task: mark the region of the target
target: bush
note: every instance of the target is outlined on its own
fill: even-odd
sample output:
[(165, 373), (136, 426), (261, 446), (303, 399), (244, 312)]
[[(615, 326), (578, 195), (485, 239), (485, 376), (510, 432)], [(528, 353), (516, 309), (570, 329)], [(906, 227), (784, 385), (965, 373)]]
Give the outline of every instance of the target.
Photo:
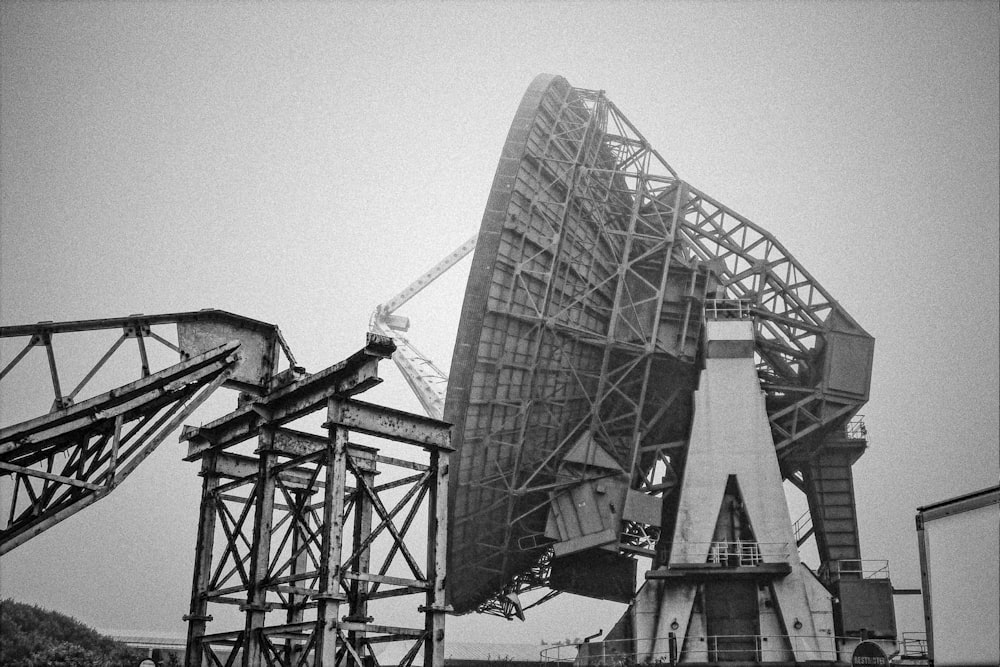
[(99, 655), (76, 644), (65, 642), (60, 642), (35, 652), (24, 661), (25, 667), (95, 667), (105, 664)]
[(0, 601), (0, 665), (11, 667), (134, 667), (142, 660), (142, 653), (102, 635), (69, 616), (30, 605), (6, 599)]

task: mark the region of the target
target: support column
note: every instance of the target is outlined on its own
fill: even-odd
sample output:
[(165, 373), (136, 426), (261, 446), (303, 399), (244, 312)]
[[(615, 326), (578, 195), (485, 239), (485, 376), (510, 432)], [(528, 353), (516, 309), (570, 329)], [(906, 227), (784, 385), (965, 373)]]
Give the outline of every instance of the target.
[(206, 626), (213, 618), (207, 614), (207, 593), (211, 582), (212, 570), (212, 555), (216, 522), (215, 491), (219, 484), (219, 478), (216, 472), (216, 454), (212, 451), (203, 457), (201, 475), (203, 479), (195, 553), (195, 561), (189, 612), (184, 618), (188, 625), (184, 667), (201, 667), (203, 660), (203, 653), (201, 639), (206, 633)]
[[(299, 520), (293, 519), (291, 530), (291, 545), (292, 553), (296, 554), (291, 563), (290, 576), (295, 577), (307, 571), (309, 566), (309, 558), (308, 549), (309, 537), (307, 533), (309, 515), (307, 508), (310, 498), (309, 492), (305, 490), (293, 490), (294, 513), (298, 513)], [(303, 622), (305, 605), (308, 601), (308, 596), (292, 592), (288, 594), (288, 607), (286, 617), (286, 624), (292, 624)], [(297, 664), (300, 652), (304, 647), (299, 642), (291, 641), (286, 643), (285, 654), (285, 665), (291, 665)], [(302, 583), (297, 580), (293, 580), (292, 585), (297, 586)]]
[(319, 594), (315, 596), (317, 603), (316, 652), (315, 667), (335, 667), (337, 646), (340, 603), (346, 600), (340, 588), (347, 467), (347, 431), (335, 424), (332, 414), (337, 408), (337, 399), (331, 398), (328, 403), (329, 441), (326, 452), (326, 481), (324, 497), (324, 520), (323, 543), (320, 561)]
[[(371, 560), (371, 544), (361, 549), (362, 545), (372, 532), (373, 510), (372, 501), (365, 489), (370, 489), (374, 494), (374, 481), (376, 474), (376, 450), (352, 446), (351, 451), (351, 467), (358, 479), (354, 508), (353, 538), (351, 550), (354, 556), (350, 564), (351, 571), (355, 573), (369, 573)], [(368, 616), (368, 596), (369, 582), (353, 578), (350, 585), (348, 621), (364, 624), (370, 623), (372, 619)], [(359, 656), (363, 656), (365, 631), (351, 630), (348, 636), (349, 641)]]
[(431, 468), (436, 474), (431, 482), (429, 492), (428, 515), (427, 575), (433, 587), (426, 593), (425, 616), (425, 629), (427, 633), (425, 644), (424, 667), (444, 667), (445, 631), (445, 614), (447, 610), (445, 594), (448, 508), (448, 494), (449, 452), (442, 450), (432, 450), (431, 455)]
[(246, 614), (243, 662), (244, 667), (255, 667), (264, 664), (262, 630), (266, 624), (267, 602), (267, 578), (270, 559), (271, 534), (274, 504), (275, 481), (273, 469), (277, 459), (273, 448), (274, 428), (266, 425), (261, 429), (259, 439), (259, 471), (254, 501), (255, 509), (251, 558), (246, 606), (242, 607)]

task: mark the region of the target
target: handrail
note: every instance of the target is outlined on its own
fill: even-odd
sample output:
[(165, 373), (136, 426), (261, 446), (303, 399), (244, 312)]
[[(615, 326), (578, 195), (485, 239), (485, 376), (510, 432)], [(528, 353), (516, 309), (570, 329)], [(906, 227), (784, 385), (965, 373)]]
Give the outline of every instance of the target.
[(928, 645), (926, 632), (904, 632), (899, 643), (900, 647), (900, 654), (909, 657), (926, 657), (928, 653)]
[(793, 533), (796, 540), (797, 546), (801, 546), (815, 531), (815, 527), (812, 518), (811, 513), (807, 508), (803, 513), (793, 524)]
[[(673, 633), (666, 637), (659, 637), (646, 640), (648, 646), (664, 648), (642, 652), (635, 650), (635, 639), (606, 640), (592, 643), (584, 641), (555, 644), (541, 649), (539, 655), (543, 663), (554, 663), (603, 666), (608, 667), (627, 667), (639, 664), (658, 665), (677, 665), (680, 651), (707, 653), (709, 662), (720, 662), (739, 654), (756, 653), (752, 661), (769, 662), (793, 650), (811, 651), (818, 659), (827, 661), (848, 660), (853, 646), (862, 640), (858, 637), (824, 635), (687, 635), (681, 640)], [(827, 648), (815, 648), (826, 644)]]
[(675, 542), (673, 551), (676, 555), (673, 560), (680, 563), (694, 563), (689, 559), (691, 555), (707, 554), (707, 562), (715, 564), (737, 564), (743, 566), (757, 565), (765, 561), (786, 560), (791, 554), (789, 543), (785, 542), (760, 542), (749, 540), (696, 542), (681, 541)]
[(832, 561), (822, 566), (819, 574), (821, 578), (828, 577), (831, 582), (839, 580), (842, 575), (854, 575), (853, 578), (872, 579), (890, 579), (889, 561), (882, 559), (844, 559)]
[(853, 439), (864, 440), (867, 444), (868, 440), (868, 431), (864, 419), (864, 415), (855, 415), (848, 423), (846, 426), (846, 434), (848, 438)]
[(752, 308), (753, 302), (749, 299), (739, 299), (717, 298), (717, 299), (705, 299), (705, 315), (707, 320), (724, 320), (728, 319), (737, 320), (749, 320), (753, 313)]

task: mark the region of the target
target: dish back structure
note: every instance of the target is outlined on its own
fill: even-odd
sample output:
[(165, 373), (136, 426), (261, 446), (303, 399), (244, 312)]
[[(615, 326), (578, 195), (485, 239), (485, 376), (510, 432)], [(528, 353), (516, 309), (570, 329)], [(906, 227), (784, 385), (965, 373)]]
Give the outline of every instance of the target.
[[(755, 357), (783, 475), (808, 495), (811, 519), (802, 539), (814, 533), (822, 562), (860, 558), (850, 467), (865, 448), (865, 439), (846, 429), (868, 397), (874, 340), (770, 234), (678, 178), (676, 173), (602, 91), (575, 88), (560, 76), (541, 75), (531, 84), (518, 109), (503, 150), (477, 240), (448, 382), (443, 419), (454, 424), (457, 471), (450, 489), (449, 602), (457, 612), (515, 613), (516, 593), (542, 585), (617, 600), (630, 597), (635, 565), (626, 554), (655, 555), (670, 547), (659, 538), (671, 535), (698, 373), (705, 304), (718, 297), (751, 304), (755, 325)], [(549, 517), (553, 504), (584, 482), (611, 478), (625, 474), (630, 488), (663, 502), (660, 520), (622, 522), (617, 550), (591, 549), (582, 557), (554, 557)]]

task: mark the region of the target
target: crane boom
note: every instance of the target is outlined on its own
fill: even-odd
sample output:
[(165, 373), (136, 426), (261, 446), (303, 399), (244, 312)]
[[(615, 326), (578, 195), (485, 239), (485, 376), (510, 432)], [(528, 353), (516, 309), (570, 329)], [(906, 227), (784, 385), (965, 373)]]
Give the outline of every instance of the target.
[(442, 420), (448, 376), (434, 362), (412, 344), (404, 333), (409, 327), (408, 319), (393, 315), (397, 310), (474, 250), (478, 236), (477, 232), (447, 256), (390, 299), (377, 307), (370, 320), (370, 331), (391, 337), (398, 346), (392, 358), (429, 417)]
[(443, 417), (447, 380), (447, 375), (442, 371), (425, 355), (414, 347), (410, 341), (398, 331), (392, 329), (376, 320), (372, 324), (372, 331), (392, 338), (397, 347), (392, 358), (428, 416), (439, 420)]
[(431, 283), (473, 251), (478, 237), (478, 233), (472, 236), (446, 257), (389, 300), (377, 307), (376, 313), (385, 317), (392, 314)]

